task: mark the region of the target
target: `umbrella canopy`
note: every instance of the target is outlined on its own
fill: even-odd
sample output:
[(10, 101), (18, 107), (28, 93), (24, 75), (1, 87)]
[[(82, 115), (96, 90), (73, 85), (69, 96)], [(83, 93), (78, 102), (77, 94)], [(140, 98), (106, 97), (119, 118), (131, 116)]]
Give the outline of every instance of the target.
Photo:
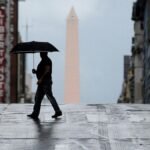
[(20, 53), (31, 53), (46, 52), (57, 52), (58, 50), (57, 48), (48, 42), (44, 42), (30, 41), (32, 42), (27, 42), (19, 43), (13, 47), (13, 50), (12, 48), (11, 53), (17, 53), (15, 54)]

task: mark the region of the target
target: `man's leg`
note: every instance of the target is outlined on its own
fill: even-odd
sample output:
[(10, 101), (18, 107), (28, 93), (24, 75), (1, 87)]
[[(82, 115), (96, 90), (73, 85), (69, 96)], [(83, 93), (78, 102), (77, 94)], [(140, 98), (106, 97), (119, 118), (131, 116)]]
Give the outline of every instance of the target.
[(44, 92), (42, 87), (40, 86), (38, 86), (35, 97), (35, 102), (32, 114), (27, 116), (31, 117), (29, 116), (33, 117), (32, 116), (36, 118), (38, 118), (40, 111), (41, 103), (45, 93)]
[(53, 108), (55, 112), (55, 115), (51, 117), (56, 118), (57, 118), (57, 117), (62, 115), (62, 113), (55, 98), (53, 95), (52, 90), (52, 84), (50, 84), (46, 86), (44, 90), (44, 92), (45, 92), (47, 97), (51, 103)]

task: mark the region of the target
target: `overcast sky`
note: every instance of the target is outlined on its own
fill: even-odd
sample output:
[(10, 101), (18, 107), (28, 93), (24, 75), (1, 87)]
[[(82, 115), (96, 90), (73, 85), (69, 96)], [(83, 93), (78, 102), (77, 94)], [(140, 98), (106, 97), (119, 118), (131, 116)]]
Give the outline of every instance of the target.
[[(132, 5), (134, 0), (27, 0), (24, 2), (20, 2), (19, 7), (19, 26), (22, 38), (25, 41), (30, 41), (34, 40), (41, 41), (47, 41), (55, 45), (60, 51), (59, 53), (52, 53), (48, 55), (52, 58), (53, 64), (53, 82), (54, 80), (53, 89), (54, 95), (57, 99), (59, 103), (63, 103), (64, 99), (64, 69), (65, 57), (66, 35), (66, 19), (69, 12), (73, 5), (79, 19), (79, 36), (80, 58), (80, 75), (81, 103), (116, 103), (121, 91), (123, 79), (123, 56), (126, 55), (131, 54), (131, 39), (133, 35), (133, 23), (131, 20)], [(32, 56), (31, 53), (29, 57), (28, 55), (27, 71), (31, 73), (32, 65)], [(36, 89), (36, 79), (34, 76), (33, 81), (33, 91), (37, 90)], [(36, 66), (40, 60), (38, 54), (36, 54), (35, 65)], [(30, 25), (29, 26), (28, 32), (26, 32), (26, 24)]]

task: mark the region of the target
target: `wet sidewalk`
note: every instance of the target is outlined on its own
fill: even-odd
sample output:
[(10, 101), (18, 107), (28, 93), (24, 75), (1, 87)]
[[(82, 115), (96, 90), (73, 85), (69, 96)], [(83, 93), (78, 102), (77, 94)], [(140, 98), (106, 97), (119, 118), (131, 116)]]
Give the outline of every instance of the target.
[(108, 105), (61, 105), (61, 108), (64, 114), (61, 119), (55, 120), (50, 117), (54, 113), (50, 105), (42, 105), (40, 117), (40, 121), (36, 122), (26, 116), (28, 114), (32, 111), (33, 105), (27, 104), (0, 104), (0, 150), (150, 150), (150, 105), (128, 105), (124, 104), (116, 105), (118, 104)]

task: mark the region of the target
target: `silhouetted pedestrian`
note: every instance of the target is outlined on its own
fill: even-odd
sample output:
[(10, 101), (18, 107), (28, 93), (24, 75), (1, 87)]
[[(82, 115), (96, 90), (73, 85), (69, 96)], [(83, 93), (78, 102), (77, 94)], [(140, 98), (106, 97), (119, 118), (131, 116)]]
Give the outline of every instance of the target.
[(42, 52), (40, 53), (41, 61), (38, 65), (37, 70), (33, 69), (32, 68), (32, 73), (35, 74), (36, 74), (38, 80), (37, 83), (38, 85), (35, 97), (35, 102), (34, 106), (33, 111), (30, 115), (27, 116), (33, 119), (38, 119), (38, 117), (40, 113), (40, 109), (42, 100), (45, 94), (51, 103), (54, 109), (55, 113), (52, 117), (52, 118), (56, 118), (62, 115), (62, 112), (59, 107), (54, 96), (53, 97), (52, 88), (52, 62), (50, 58), (48, 57), (48, 53), (46, 52)]

